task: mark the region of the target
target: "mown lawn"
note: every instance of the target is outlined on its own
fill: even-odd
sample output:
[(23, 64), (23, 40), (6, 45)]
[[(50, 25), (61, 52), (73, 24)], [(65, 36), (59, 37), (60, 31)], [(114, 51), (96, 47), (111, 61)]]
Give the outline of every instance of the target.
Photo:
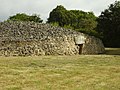
[(50, 56), (30, 57), (0, 57), (0, 90), (120, 90), (120, 56), (111, 55), (96, 55), (88, 56), (90, 55), (83, 56), (85, 55), (81, 55), (79, 56)]
[(107, 56), (108, 55), (120, 55), (120, 48), (105, 48)]
[(81, 55), (79, 56), (50, 56), (30, 57), (0, 57), (0, 90), (120, 90), (120, 56), (118, 55), (85, 55)]

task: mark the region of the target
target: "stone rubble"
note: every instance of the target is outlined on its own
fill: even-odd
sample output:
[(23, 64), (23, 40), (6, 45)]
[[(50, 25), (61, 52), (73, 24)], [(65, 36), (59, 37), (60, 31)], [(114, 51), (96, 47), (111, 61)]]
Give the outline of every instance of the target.
[(92, 36), (87, 35), (70, 29), (66, 29), (59, 27), (54, 26), (47, 24), (31, 22), (10, 21), (9, 21), (5, 21), (0, 23), (0, 56), (31, 56), (50, 55), (75, 55), (79, 54), (79, 47), (75, 42), (75, 37), (80, 36), (80, 35), (85, 37), (86, 39), (84, 44), (83, 45), (81, 54), (95, 54), (104, 53), (104, 48), (103, 44), (101, 40)]

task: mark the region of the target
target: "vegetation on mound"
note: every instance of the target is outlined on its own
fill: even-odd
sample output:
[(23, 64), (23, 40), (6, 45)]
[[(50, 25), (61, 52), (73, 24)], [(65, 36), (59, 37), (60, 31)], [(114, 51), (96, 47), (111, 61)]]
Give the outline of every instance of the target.
[(15, 21), (31, 21), (41, 23), (44, 21), (42, 20), (41, 20), (40, 16), (35, 14), (30, 16), (31, 15), (28, 15), (24, 13), (19, 13), (15, 15), (9, 17), (8, 20)]

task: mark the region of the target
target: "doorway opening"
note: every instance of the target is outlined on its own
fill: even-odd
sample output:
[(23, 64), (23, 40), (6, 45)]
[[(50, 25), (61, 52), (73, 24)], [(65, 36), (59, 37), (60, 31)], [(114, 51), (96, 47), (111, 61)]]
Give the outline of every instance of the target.
[(78, 44), (79, 48), (79, 54), (83, 54), (82, 53), (83, 44)]

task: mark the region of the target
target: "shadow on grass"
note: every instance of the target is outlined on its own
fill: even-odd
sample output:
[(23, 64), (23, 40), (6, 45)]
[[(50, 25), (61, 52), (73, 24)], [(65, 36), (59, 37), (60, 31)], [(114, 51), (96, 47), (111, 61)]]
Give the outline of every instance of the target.
[(106, 55), (120, 55), (120, 48), (105, 48), (105, 51)]

